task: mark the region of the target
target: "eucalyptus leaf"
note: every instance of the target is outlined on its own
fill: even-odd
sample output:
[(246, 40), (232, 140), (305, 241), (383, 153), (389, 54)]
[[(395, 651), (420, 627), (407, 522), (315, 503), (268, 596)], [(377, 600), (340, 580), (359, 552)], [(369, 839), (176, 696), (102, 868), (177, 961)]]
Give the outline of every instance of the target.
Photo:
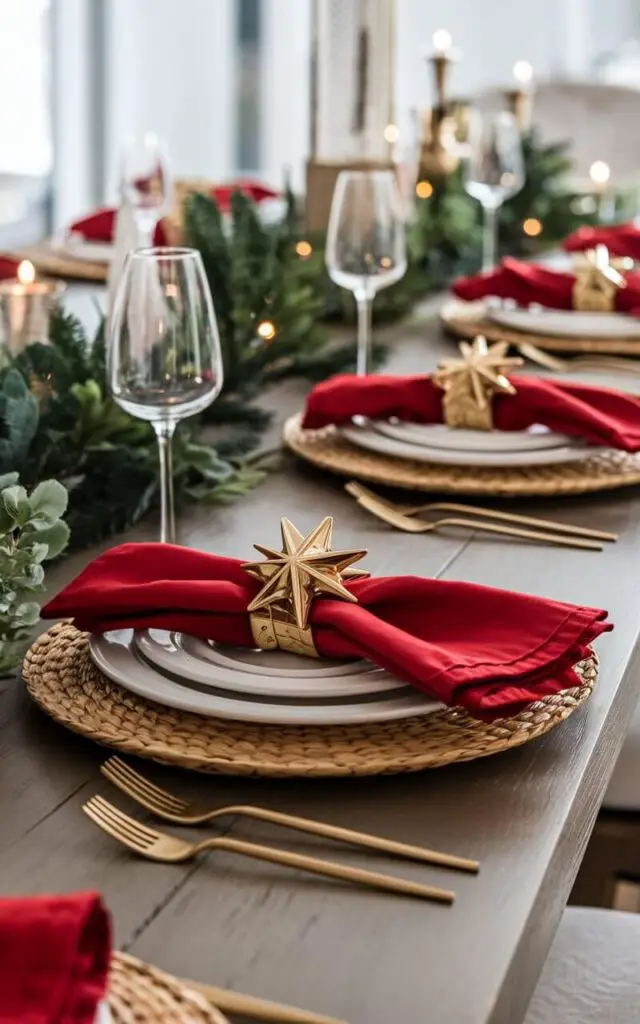
[(68, 493), (66, 488), (56, 480), (47, 480), (38, 484), (31, 494), (30, 503), (32, 513), (52, 523), (64, 515), (68, 504)]
[(43, 544), (47, 550), (43, 560), (51, 560), (58, 557), (65, 549), (68, 545), (70, 534), (69, 526), (64, 521), (58, 521), (49, 526), (39, 530), (35, 535), (39, 544)]

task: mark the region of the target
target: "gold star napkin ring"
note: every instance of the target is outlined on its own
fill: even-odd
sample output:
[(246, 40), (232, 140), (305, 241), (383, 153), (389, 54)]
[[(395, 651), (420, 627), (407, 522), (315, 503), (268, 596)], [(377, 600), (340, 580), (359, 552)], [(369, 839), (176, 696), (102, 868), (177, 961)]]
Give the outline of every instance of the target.
[(504, 373), (508, 368), (522, 365), (522, 358), (507, 358), (508, 342), (500, 342), (488, 347), (485, 337), (477, 336), (471, 345), (463, 340), (459, 345), (461, 357), (442, 361), (433, 377), (433, 383), (444, 391), (443, 404), (443, 416), (445, 424), (451, 428), (489, 431), (493, 429), (491, 398), (496, 393), (515, 394), (515, 388)]
[(358, 599), (343, 585), (343, 580), (366, 577), (366, 571), (351, 568), (352, 564), (366, 555), (366, 550), (331, 550), (333, 518), (327, 517), (305, 538), (287, 518), (281, 519), (282, 551), (255, 544), (255, 549), (265, 556), (265, 562), (244, 563), (243, 568), (264, 585), (248, 606), (253, 637), (258, 647), (267, 650), (279, 649), (310, 657), (319, 657), (308, 622), (312, 601), (319, 594), (354, 602)]
[(615, 310), (617, 292), (626, 286), (626, 280), (618, 269), (621, 263), (610, 259), (608, 248), (603, 245), (597, 245), (594, 249), (575, 256), (574, 267), (575, 279), (572, 291), (572, 304), (575, 311), (611, 312)]

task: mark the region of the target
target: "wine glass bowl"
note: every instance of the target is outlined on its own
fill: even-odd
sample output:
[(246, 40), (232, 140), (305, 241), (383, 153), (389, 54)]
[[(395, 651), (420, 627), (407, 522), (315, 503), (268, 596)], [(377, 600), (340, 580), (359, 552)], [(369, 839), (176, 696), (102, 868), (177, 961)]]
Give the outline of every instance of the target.
[(170, 212), (173, 202), (173, 185), (165, 148), (158, 136), (151, 132), (147, 132), (140, 136), (129, 136), (125, 141), (121, 157), (120, 174), (120, 192), (122, 201), (129, 204), (132, 208), (142, 243), (151, 247), (156, 226), (161, 218)]
[(128, 255), (117, 293), (110, 328), (108, 355), (108, 381), (114, 400), (132, 416), (151, 422), (156, 432), (160, 448), (162, 540), (173, 540), (175, 535), (171, 461), (171, 439), (178, 421), (203, 411), (219, 394), (223, 381), (222, 357), (214, 308), (200, 254), (194, 249), (170, 247), (152, 247), (134, 250)]
[(333, 197), (328, 229), (325, 257), (329, 275), (336, 284), (354, 293), (358, 309), (358, 374), (367, 373), (371, 331), (371, 305), (378, 291), (395, 283), (405, 274), (407, 266), (405, 229), (402, 200), (392, 171), (344, 171), (339, 174)]

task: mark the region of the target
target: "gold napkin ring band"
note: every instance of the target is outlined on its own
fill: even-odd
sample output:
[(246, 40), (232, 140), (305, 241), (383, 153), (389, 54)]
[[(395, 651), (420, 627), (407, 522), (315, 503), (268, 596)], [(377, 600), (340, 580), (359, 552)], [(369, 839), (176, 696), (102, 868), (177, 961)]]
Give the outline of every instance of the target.
[(250, 621), (253, 638), (257, 646), (264, 650), (280, 649), (292, 653), (309, 657), (320, 658), (314, 643), (311, 628), (301, 628), (286, 614), (268, 608), (250, 613)]

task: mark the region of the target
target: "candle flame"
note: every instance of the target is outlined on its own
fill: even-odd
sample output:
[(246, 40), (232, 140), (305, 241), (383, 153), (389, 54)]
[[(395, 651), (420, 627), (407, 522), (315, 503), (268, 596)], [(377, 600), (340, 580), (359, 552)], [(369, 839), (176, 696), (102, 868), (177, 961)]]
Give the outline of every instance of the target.
[(516, 80), (523, 85), (531, 82), (533, 75), (533, 67), (527, 60), (517, 60), (513, 66), (513, 75)]
[(595, 184), (604, 185), (609, 181), (611, 171), (609, 165), (605, 162), (601, 160), (596, 160), (591, 166), (589, 170), (589, 175), (591, 179)]
[(17, 277), (20, 284), (25, 285), (32, 284), (35, 279), (35, 266), (28, 260), (24, 260), (18, 265)]
[(452, 45), (452, 36), (450, 32), (444, 29), (437, 29), (433, 35), (433, 47), (438, 55), (445, 55)]

